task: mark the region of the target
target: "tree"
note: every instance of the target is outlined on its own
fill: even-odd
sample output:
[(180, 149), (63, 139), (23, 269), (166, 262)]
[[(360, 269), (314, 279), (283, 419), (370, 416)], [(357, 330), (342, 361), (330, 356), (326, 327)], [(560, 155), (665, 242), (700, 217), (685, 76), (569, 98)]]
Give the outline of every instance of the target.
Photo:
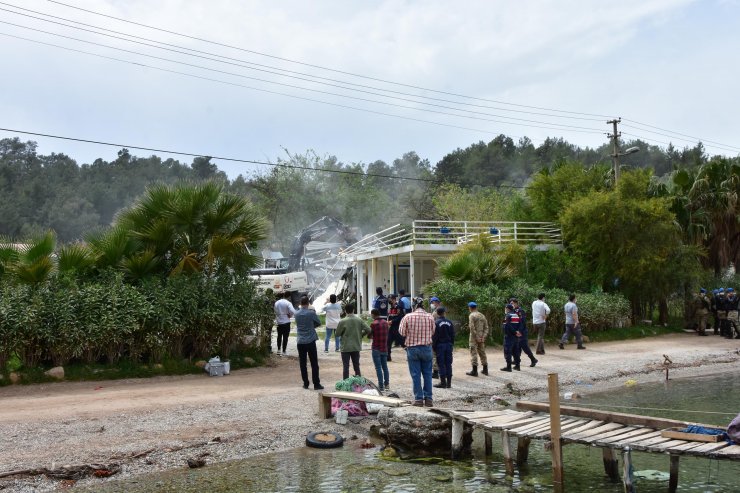
[(607, 177), (609, 168), (602, 165), (586, 167), (577, 162), (563, 162), (551, 168), (544, 168), (534, 176), (526, 192), (531, 203), (533, 218), (540, 221), (557, 221), (559, 216), (568, 204), (594, 191), (599, 191), (607, 189)]
[(501, 283), (513, 277), (519, 270), (523, 258), (524, 250), (521, 246), (514, 244), (509, 245), (500, 250), (496, 248), (489, 235), (482, 234), (463, 246), (449, 258), (438, 261), (440, 272), (443, 278), (457, 282), (471, 282), (476, 285)]
[[(623, 174), (617, 189), (610, 191), (593, 191), (567, 205), (560, 217), (567, 247), (587, 261), (592, 272), (601, 281), (604, 291), (619, 290), (631, 301), (633, 321), (640, 320), (645, 313), (645, 304), (657, 302), (667, 310), (666, 298), (681, 288), (691, 272), (686, 266), (697, 265), (696, 251), (684, 248), (667, 199), (648, 197), (649, 171), (632, 171)], [(661, 313), (661, 318), (665, 318), (668, 313)], [(676, 269), (677, 264), (683, 266), (681, 270)]]

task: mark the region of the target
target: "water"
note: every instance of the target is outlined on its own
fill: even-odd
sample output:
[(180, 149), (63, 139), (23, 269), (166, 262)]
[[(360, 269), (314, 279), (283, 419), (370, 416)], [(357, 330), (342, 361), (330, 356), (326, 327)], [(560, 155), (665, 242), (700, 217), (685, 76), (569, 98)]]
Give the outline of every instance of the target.
[[(361, 449), (359, 441), (347, 442), (342, 449), (320, 450), (305, 448), (258, 456), (245, 460), (210, 466), (195, 470), (181, 470), (124, 481), (96, 485), (95, 491), (120, 492), (142, 492), (147, 491), (216, 493), (239, 492), (442, 492), (552, 492), (550, 454), (543, 450), (543, 441), (532, 441), (528, 464), (518, 470), (513, 477), (507, 477), (500, 450), (500, 442), (494, 439), (494, 456), (486, 458), (482, 452), (482, 436), (474, 435), (474, 457), (465, 461), (414, 462), (385, 460), (379, 457), (378, 449)], [(673, 410), (669, 411), (642, 411), (618, 408), (614, 410), (726, 425), (733, 417), (711, 414), (690, 413), (685, 411), (740, 411), (740, 373), (696, 379), (636, 386), (603, 393), (586, 395), (578, 404), (650, 407)], [(679, 492), (740, 492), (740, 463), (687, 457), (680, 457)], [(589, 492), (622, 493), (622, 483), (612, 483), (604, 476), (601, 449), (569, 444), (563, 450), (567, 492)], [(664, 474), (662, 479), (638, 479), (637, 488), (640, 493), (666, 492), (669, 456), (634, 452), (632, 457), (636, 471), (658, 471)]]

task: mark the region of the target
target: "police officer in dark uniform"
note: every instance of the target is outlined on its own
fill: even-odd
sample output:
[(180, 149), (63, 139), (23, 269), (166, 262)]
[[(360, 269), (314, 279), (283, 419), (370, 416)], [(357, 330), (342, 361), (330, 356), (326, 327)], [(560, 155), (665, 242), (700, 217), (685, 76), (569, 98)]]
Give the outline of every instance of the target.
[(389, 303), (388, 298), (384, 295), (381, 287), (376, 287), (376, 296), (373, 301), (373, 308), (378, 310), (380, 314), (379, 318), (386, 320), (388, 319), (388, 309)]
[(740, 300), (732, 287), (726, 290), (725, 307), (727, 311), (726, 323), (727, 327), (727, 333), (726, 337), (732, 338), (734, 332), (735, 338), (740, 339), (740, 327), (738, 327), (739, 319), (738, 321), (739, 305)]

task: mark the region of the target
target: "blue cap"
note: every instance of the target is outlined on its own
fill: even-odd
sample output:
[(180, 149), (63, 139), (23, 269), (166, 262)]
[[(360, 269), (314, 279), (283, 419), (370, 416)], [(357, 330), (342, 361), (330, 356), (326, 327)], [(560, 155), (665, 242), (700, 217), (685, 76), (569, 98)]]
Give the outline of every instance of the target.
[(727, 292), (734, 292), (734, 289), (732, 288), (727, 288)]
[(473, 308), (477, 308), (477, 303), (472, 301), (468, 303), (468, 307)]
[(715, 289), (712, 290), (713, 295), (714, 294), (716, 294), (720, 291), (719, 290), (715, 288)]
[(514, 309), (513, 305), (509, 304), (507, 304), (505, 308), (509, 310), (512, 310), (513, 312)]
[(441, 300), (437, 297), (435, 296), (430, 299), (430, 302), (438, 302)]
[(719, 293), (724, 293), (724, 288), (719, 288)]
[(704, 288), (700, 288), (700, 293), (706, 293), (706, 289)]

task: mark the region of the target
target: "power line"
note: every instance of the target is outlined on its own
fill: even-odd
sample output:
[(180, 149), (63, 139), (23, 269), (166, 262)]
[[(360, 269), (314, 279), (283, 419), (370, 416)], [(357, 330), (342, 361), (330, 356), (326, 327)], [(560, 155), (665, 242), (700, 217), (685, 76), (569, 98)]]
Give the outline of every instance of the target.
[[(325, 81), (406, 96), (466, 106), (533, 115), (589, 121), (602, 121), (602, 118), (589, 118), (566, 115), (560, 115), (499, 107), (469, 103), (393, 90), (310, 74), (258, 63), (174, 44), (168, 43), (107, 28), (21, 7), (1, 1), (0, 4), (21, 10), (111, 33), (145, 41), (205, 55), (213, 56), (246, 65), (234, 64), (251, 70), (260, 71), (276, 75), (304, 80), (314, 83), (321, 84), (353, 90), (357, 89), (320, 82)], [(130, 42), (136, 41), (67, 25), (4, 9), (0, 9), (19, 15), (24, 15), (41, 21), (50, 22), (67, 27)], [(153, 46), (146, 43), (137, 43), (160, 49), (166, 49), (159, 46)], [(296, 77), (287, 74), (295, 74), (303, 77)], [(191, 53), (182, 53), (191, 56), (196, 56)], [(391, 97), (384, 94), (378, 94), (384, 97)], [(226, 63), (222, 60), (214, 60), (222, 63)], [(302, 78), (309, 77), (312, 79)], [(170, 51), (181, 52), (175, 50)]]
[[(620, 132), (624, 135), (630, 136), (647, 142), (651, 142), (657, 144), (661, 144), (667, 146), (671, 146), (673, 143), (645, 137), (640, 135), (634, 134), (627, 132)], [(726, 152), (729, 150), (727, 149), (713, 145), (704, 144), (703, 143), (704, 147), (717, 149), (722, 150)], [(731, 152), (738, 152), (730, 150), (728, 151)], [(686, 140), (684, 139), (678, 139), (681, 140)]]
[[(669, 133), (663, 133), (632, 125), (626, 124), (622, 124), (627, 127), (646, 132), (673, 138), (689, 142), (702, 142), (714, 144), (716, 148), (725, 147), (731, 151), (740, 151), (740, 147), (725, 144), (681, 133), (646, 124), (640, 123), (633, 120), (625, 119), (624, 120), (635, 124), (663, 131)], [(689, 139), (677, 137), (676, 136), (688, 137)]]
[[(256, 91), (288, 97), (295, 99), (319, 103), (327, 105), (385, 116), (434, 125), (476, 132), (491, 135), (496, 133), (488, 130), (474, 128), (422, 119), (357, 107), (295, 95), (270, 90), (198, 75), (164, 68), (146, 64), (141, 62), (127, 60), (50, 43), (27, 38), (11, 34), (0, 32), (0, 35), (29, 42), (87, 55), (137, 66), (159, 71), (180, 75), (191, 78), (213, 82), (247, 89)], [(513, 135), (508, 135), (511, 137), (521, 138), (521, 136)]]
[[(310, 168), (301, 166), (229, 157), (224, 157), (206, 153), (196, 153), (116, 143), (36, 132), (0, 127), (0, 131), (77, 142), (121, 148), (142, 150), (144, 151), (191, 157), (206, 157), (217, 160), (248, 164), (255, 164), (281, 168), (296, 169), (304, 171), (309, 171), (362, 176), (406, 180), (440, 184), (449, 183), (449, 181), (427, 178), (411, 177), (337, 169), (321, 168)], [(504, 185), (496, 185), (496, 188), (524, 189), (526, 186)]]
[(95, 15), (146, 28), (193, 40), (228, 48), (273, 59), (351, 76), (384, 83), (451, 96), (503, 105), (569, 114), (606, 118), (610, 118), (610, 115), (606, 115), (572, 111), (520, 104), (471, 96), (408, 84), (331, 68), (282, 57), (198, 37), (141, 23), (80, 7), (54, 0), (47, 0), (48, 2)]
[[(105, 48), (187, 66), (199, 69), (271, 84), (343, 98), (351, 99), (394, 107), (427, 112), (449, 116), (521, 126), (573, 132), (602, 134), (603, 132), (592, 128), (511, 117), (467, 110), (415, 100), (406, 99), (365, 91), (359, 91), (380, 96), (463, 112), (494, 116), (517, 121), (508, 121), (464, 115), (404, 105), (315, 89), (292, 84), (288, 84), (226, 71), (131, 50), (64, 35), (7, 21), (0, 20), (1, 23), (32, 31)], [(94, 33), (114, 38), (165, 50), (227, 64), (242, 66), (234, 63), (182, 52), (122, 38), (101, 33)], [(0, 11), (10, 12), (48, 22), (89, 32), (91, 31), (19, 13), (0, 8)], [(516, 123), (520, 121), (529, 123)], [(341, 86), (334, 86), (348, 89)]]
[[(473, 100), (489, 102), (522, 108), (527, 108), (568, 114), (601, 117), (611, 117), (608, 115), (571, 111), (528, 105), (518, 104), (476, 97), (450, 92), (437, 90), (364, 75), (294, 60), (236, 46), (210, 40), (137, 22), (73, 5), (55, 0), (46, 0), (51, 3), (95, 15), (153, 30), (175, 35), (181, 37), (257, 55), (287, 62), (366, 79), (406, 87)], [(716, 145), (707, 147), (740, 149), (735, 146), (731, 146), (714, 141), (707, 140), (645, 124), (632, 120), (624, 119), (634, 123), (658, 129)], [(355, 85), (351, 82), (339, 81), (346, 84)], [(504, 107), (496, 109), (507, 111)], [(311, 77), (320, 78), (319, 76), (307, 75)], [(545, 115), (547, 116), (558, 117), (558, 115)], [(275, 68), (277, 70), (285, 71), (285, 69)], [(458, 105), (463, 103), (453, 102)], [(165, 44), (154, 40), (160, 44)], [(386, 89), (385, 91), (394, 92)], [(418, 96), (426, 98), (426, 96)]]

